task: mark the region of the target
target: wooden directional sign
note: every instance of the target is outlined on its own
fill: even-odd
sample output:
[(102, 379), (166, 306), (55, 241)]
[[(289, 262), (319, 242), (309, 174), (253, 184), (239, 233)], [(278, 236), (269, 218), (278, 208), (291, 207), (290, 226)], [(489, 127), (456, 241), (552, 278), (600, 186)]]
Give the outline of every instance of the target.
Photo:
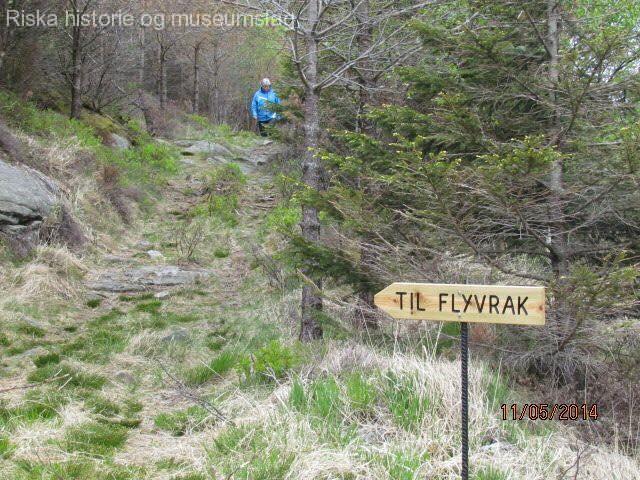
[(403, 283), (393, 283), (375, 295), (373, 303), (394, 318), (424, 320), (492, 323), (530, 325), (545, 325), (545, 287), (450, 284)]

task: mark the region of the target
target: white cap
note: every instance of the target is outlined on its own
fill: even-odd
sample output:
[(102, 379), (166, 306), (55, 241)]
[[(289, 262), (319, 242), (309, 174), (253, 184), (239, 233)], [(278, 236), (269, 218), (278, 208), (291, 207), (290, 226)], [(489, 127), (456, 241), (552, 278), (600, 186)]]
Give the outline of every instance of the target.
[(268, 86), (272, 85), (271, 84), (271, 82), (269, 78), (263, 78), (261, 81), (261, 85)]

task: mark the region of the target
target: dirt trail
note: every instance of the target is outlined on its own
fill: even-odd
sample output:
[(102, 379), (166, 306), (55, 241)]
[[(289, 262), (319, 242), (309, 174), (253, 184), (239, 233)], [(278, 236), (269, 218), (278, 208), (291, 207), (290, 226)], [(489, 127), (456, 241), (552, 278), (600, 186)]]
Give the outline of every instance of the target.
[[(103, 268), (93, 271), (87, 278), (87, 286), (99, 296), (146, 291), (162, 292), (185, 285), (205, 280), (213, 275), (217, 278), (223, 290), (232, 289), (237, 279), (246, 268), (245, 251), (231, 241), (229, 256), (221, 262), (215, 262), (215, 268), (200, 262), (192, 262), (167, 258), (161, 246), (144, 238), (144, 230), (136, 229), (122, 248), (106, 253), (101, 263)], [(161, 228), (173, 223), (178, 227), (192, 209), (206, 201), (209, 194), (207, 183), (207, 174), (213, 166), (235, 161), (246, 174), (247, 182), (240, 199), (239, 210), (244, 211), (240, 215), (256, 216), (256, 212), (265, 212), (275, 204), (275, 195), (264, 192), (264, 185), (271, 177), (264, 168), (280, 151), (280, 147), (273, 142), (265, 143), (258, 141), (255, 146), (239, 149), (225, 157), (220, 155), (211, 158), (205, 154), (184, 155), (181, 160), (181, 172), (167, 183), (159, 203), (155, 206), (153, 215), (146, 222), (150, 225), (157, 225)], [(187, 141), (175, 142), (186, 150)], [(217, 144), (210, 143), (210, 148), (215, 149)]]

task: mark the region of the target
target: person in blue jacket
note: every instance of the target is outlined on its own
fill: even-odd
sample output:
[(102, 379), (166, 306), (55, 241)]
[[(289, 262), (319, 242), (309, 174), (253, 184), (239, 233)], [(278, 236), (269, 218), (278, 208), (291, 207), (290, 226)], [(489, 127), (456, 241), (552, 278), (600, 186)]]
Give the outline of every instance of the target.
[(253, 117), (257, 122), (258, 129), (261, 136), (267, 136), (267, 132), (265, 126), (278, 119), (279, 117), (276, 113), (269, 110), (269, 104), (280, 104), (280, 100), (275, 92), (271, 87), (271, 82), (267, 77), (261, 80), (261, 87), (253, 96), (251, 104), (251, 112)]

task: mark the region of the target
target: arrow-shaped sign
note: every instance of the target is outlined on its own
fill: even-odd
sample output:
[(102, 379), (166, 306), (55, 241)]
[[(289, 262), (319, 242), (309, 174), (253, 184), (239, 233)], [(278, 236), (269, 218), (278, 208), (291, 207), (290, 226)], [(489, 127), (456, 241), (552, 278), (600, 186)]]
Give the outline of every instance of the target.
[(392, 317), (402, 319), (491, 323), (530, 325), (545, 325), (545, 287), (519, 286), (470, 285), (411, 283), (393, 283), (375, 295), (374, 304), (386, 312)]

